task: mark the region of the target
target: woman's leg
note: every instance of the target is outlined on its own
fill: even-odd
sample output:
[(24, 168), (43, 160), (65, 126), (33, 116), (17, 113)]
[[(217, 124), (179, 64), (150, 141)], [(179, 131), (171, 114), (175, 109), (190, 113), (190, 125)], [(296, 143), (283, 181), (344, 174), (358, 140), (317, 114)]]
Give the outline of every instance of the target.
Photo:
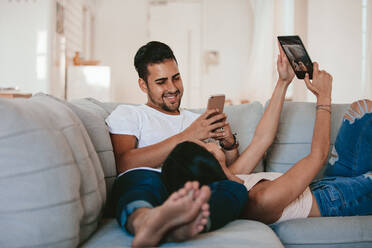
[(331, 157), (327, 165), (324, 175), (327, 176), (344, 176), (348, 177), (357, 176), (372, 170), (372, 101), (368, 100), (361, 100), (351, 104), (349, 110), (345, 115), (331, 153)]

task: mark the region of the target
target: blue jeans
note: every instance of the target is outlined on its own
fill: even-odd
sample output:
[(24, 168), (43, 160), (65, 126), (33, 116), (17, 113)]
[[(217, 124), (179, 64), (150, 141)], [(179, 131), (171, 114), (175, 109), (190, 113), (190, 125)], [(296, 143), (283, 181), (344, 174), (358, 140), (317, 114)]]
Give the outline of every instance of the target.
[[(126, 222), (129, 215), (139, 208), (152, 208), (161, 205), (169, 196), (167, 189), (163, 183), (159, 172), (141, 169), (137, 169), (124, 174), (117, 178), (113, 187), (113, 194), (114, 206), (116, 206), (116, 219), (121, 227), (126, 231)], [(239, 217), (248, 199), (248, 193), (244, 185), (228, 180), (224, 180), (209, 185), (211, 192), (211, 196), (209, 201), (210, 209), (210, 220), (205, 231), (211, 231), (219, 228)]]
[(372, 215), (372, 113), (367, 110), (365, 101), (360, 108), (362, 113), (351, 116), (352, 121), (344, 118), (331, 153), (331, 157), (328, 163), (324, 174), (325, 178), (313, 182), (310, 187), (316, 199), (322, 216), (339, 216), (368, 215)]

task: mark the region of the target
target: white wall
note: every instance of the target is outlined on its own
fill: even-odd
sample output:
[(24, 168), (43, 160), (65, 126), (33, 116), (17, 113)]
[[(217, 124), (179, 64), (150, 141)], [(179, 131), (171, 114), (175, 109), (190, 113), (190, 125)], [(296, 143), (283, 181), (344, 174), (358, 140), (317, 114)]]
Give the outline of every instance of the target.
[[(361, 0), (313, 0), (300, 2), (295, 0), (294, 32), (301, 35), (312, 59), (318, 62), (334, 75), (333, 96), (334, 102), (350, 102), (363, 96), (372, 97), (372, 92), (366, 93), (361, 84)], [(53, 45), (56, 39), (52, 35), (55, 31), (55, 0), (17, 1), (4, 1), (0, 2), (0, 86), (19, 86), (22, 91), (34, 93), (40, 91), (50, 93), (62, 97), (63, 85), (50, 85), (57, 80), (50, 75), (56, 61), (52, 61)], [(241, 92), (246, 84), (245, 71), (250, 70), (247, 66), (253, 37), (249, 35), (253, 30), (252, 1), (244, 0), (200, 0), (202, 7), (201, 19), (202, 31), (200, 60), (202, 73), (200, 100), (202, 104), (209, 94), (223, 92), (237, 104), (242, 96)], [(137, 74), (133, 65), (133, 58), (138, 48), (149, 41), (148, 18), (148, 0), (97, 0), (94, 36), (94, 58), (102, 61), (101, 65), (111, 66), (111, 100), (138, 103), (144, 103), (146, 98), (137, 85)], [(311, 94), (305, 92), (302, 82), (295, 82), (293, 100), (314, 100)], [(219, 51), (219, 64), (206, 67), (203, 57), (205, 51)], [(261, 82), (257, 82), (255, 88), (260, 87)], [(369, 8), (369, 20), (372, 13)], [(372, 69), (367, 67), (369, 74)], [(367, 86), (372, 83), (368, 81)]]
[(101, 61), (103, 65), (111, 66), (111, 95), (113, 101), (122, 101), (130, 103), (144, 103), (146, 99), (146, 95), (140, 91), (137, 82), (138, 77), (134, 67), (134, 56), (139, 47), (148, 41), (146, 28), (147, 22), (147, 0), (141, 0), (131, 1), (129, 0), (98, 0), (97, 5), (95, 37), (94, 45), (95, 49), (94, 51), (95, 57)]
[[(250, 8), (249, 1), (243, 0), (226, 1), (222, 0), (202, 0), (202, 53), (200, 57), (202, 64), (204, 51), (215, 50), (219, 52), (219, 64), (208, 67), (208, 72), (203, 65), (203, 72), (201, 83), (201, 106), (205, 106), (208, 95), (215, 93), (225, 93), (227, 97), (237, 102), (241, 99), (239, 90), (244, 82), (244, 73), (248, 59), (250, 39), (249, 34), (252, 25), (251, 17), (247, 14)], [(147, 19), (148, 5), (148, 0), (138, 0), (135, 4), (130, 0), (98, 0), (97, 5), (95, 38), (95, 57), (101, 60), (103, 65), (107, 65), (111, 67), (112, 100), (134, 103), (144, 103), (146, 98), (137, 85), (137, 74), (133, 65), (134, 56), (139, 47), (149, 41), (148, 23)], [(179, 61), (179, 63), (186, 63), (186, 61)], [(175, 51), (176, 58), (179, 52)]]
[[(308, 4), (308, 52), (313, 61), (319, 62), (321, 69), (325, 69), (333, 75), (333, 103), (349, 103), (363, 96), (361, 80), (361, 70), (362, 50), (361, 46), (362, 42), (361, 37), (361, 1), (351, 0), (310, 0)], [(308, 95), (308, 100), (314, 100), (310, 93)]]
[[(184, 91), (181, 106), (190, 108), (193, 107), (198, 107), (205, 104), (205, 99), (201, 102), (202, 94), (201, 87), (202, 47), (201, 49), (202, 31), (201, 23), (202, 11), (202, 6), (200, 1), (170, 1), (166, 4), (151, 2), (149, 3), (148, 26), (149, 39), (161, 41), (169, 45), (176, 54), (179, 70), (183, 81)], [(182, 15), (178, 14), (182, 12)]]
[(219, 52), (219, 64), (214, 66), (209, 66), (208, 69), (204, 66), (204, 71), (202, 81), (202, 97), (206, 100), (208, 95), (216, 93), (225, 93), (227, 99), (232, 99), (234, 103), (239, 103), (241, 99), (241, 89), (244, 88), (245, 80), (245, 71), (250, 69), (247, 68), (250, 51), (250, 45), (253, 38), (248, 35), (252, 32), (253, 26), (253, 17), (248, 14), (251, 13), (250, 2), (245, 0), (235, 0), (231, 1), (219, 0), (205, 0), (203, 8), (203, 21), (202, 38), (203, 42), (202, 46), (204, 51), (215, 50)]
[[(308, 0), (300, 0), (302, 1), (293, 0), (294, 4), (294, 34), (296, 34), (300, 36), (306, 48), (308, 48)], [(307, 101), (308, 99), (308, 91), (305, 84), (303, 80), (298, 80), (300, 79), (295, 78), (292, 84), (293, 85), (292, 100), (295, 101)]]
[(50, 47), (51, 23), (52, 5), (54, 1), (43, 0), (33, 1), (3, 1), (0, 1), (0, 32), (1, 36), (0, 41), (0, 87), (13, 86), (19, 86), (22, 92), (33, 93), (41, 91), (48, 92), (50, 87), (49, 82), (49, 70), (51, 61)]

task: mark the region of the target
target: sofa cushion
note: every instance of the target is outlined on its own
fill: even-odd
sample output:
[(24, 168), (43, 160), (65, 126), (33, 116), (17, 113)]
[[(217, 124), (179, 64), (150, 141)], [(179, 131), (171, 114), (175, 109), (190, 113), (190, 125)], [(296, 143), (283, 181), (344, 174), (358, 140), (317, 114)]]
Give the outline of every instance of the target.
[(101, 163), (103, 169), (106, 188), (107, 196), (105, 207), (103, 213), (105, 217), (114, 217), (114, 212), (111, 199), (111, 189), (117, 175), (114, 154), (109, 132), (105, 122), (105, 119), (108, 115), (106, 111), (91, 101), (94, 98), (76, 99), (69, 102), (62, 99), (58, 98), (42, 93), (38, 93), (37, 96), (49, 97), (69, 107), (80, 119), (86, 129)]
[(345, 247), (372, 247), (372, 216), (355, 216), (351, 217), (325, 217), (301, 219), (292, 220), (272, 225), (272, 229), (276, 232), (285, 247), (316, 247), (328, 247), (340, 248)]
[(3, 119), (0, 123), (0, 220), (0, 247), (28, 247), (32, 246), (45, 247), (73, 247), (85, 240), (94, 232), (97, 227), (106, 196), (103, 172), (99, 160), (88, 135), (81, 121), (69, 108), (57, 101), (47, 96), (37, 96), (30, 99), (0, 100), (0, 115)]
[[(128, 104), (128, 103), (110, 102), (102, 102), (93, 98), (87, 98), (87, 100), (91, 102), (91, 103), (96, 105), (97, 106), (101, 107), (106, 113), (105, 119), (107, 118), (109, 114), (111, 114), (116, 107), (121, 104)], [(131, 103), (130, 105), (132, 105)]]
[(97, 153), (101, 163), (103, 170), (106, 184), (107, 198), (106, 204), (104, 212), (104, 216), (109, 217), (113, 216), (114, 212), (111, 199), (111, 189), (117, 174), (114, 154), (109, 132), (105, 122), (105, 118), (109, 115), (106, 111), (88, 99), (80, 99), (76, 100), (72, 100), (71, 102), (63, 102), (66, 104), (74, 111), (81, 120), (86, 128), (88, 133)]
[[(280, 119), (278, 130), (274, 141), (267, 153), (265, 160), (265, 171), (284, 172), (301, 159), (308, 155), (310, 151), (312, 140), (313, 130), (315, 119), (315, 103), (291, 102), (285, 102), (283, 108)], [(333, 145), (345, 111), (348, 106), (347, 104), (332, 104), (331, 127), (331, 145)], [(317, 177), (321, 177), (323, 172), (322, 170)]]
[[(237, 220), (218, 230), (208, 233), (201, 234), (191, 240), (179, 243), (165, 243), (159, 247), (256, 247), (279, 248), (283, 246), (276, 235), (274, 233), (268, 226), (256, 221), (241, 220)], [(121, 247), (130, 247), (133, 237), (121, 230), (115, 219), (106, 219), (103, 223), (98, 232), (94, 236), (81, 246), (82, 248)]]
[[(227, 115), (227, 121), (229, 122), (232, 132), (236, 132), (240, 144), (238, 149), (241, 154), (246, 148), (247, 148), (251, 141), (253, 137), (256, 128), (263, 114), (263, 107), (261, 103), (257, 102), (252, 102), (254, 103), (229, 106), (224, 106), (224, 111)], [(261, 160), (253, 172), (260, 172), (264, 171), (263, 161)], [(191, 109), (191, 111), (199, 113), (203, 113), (206, 109)]]

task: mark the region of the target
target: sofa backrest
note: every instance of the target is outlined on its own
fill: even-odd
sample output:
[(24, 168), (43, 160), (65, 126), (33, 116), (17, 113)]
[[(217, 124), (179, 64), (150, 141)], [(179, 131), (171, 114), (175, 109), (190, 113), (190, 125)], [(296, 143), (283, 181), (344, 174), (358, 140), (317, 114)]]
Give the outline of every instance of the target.
[[(90, 113), (90, 115), (80, 113), (75, 111), (82, 120), (85, 125), (95, 147), (102, 164), (106, 182), (108, 195), (107, 208), (107, 212), (112, 212), (112, 208), (110, 205), (111, 194), (110, 194), (114, 180), (116, 176), (116, 169), (112, 146), (108, 130), (105, 121), (107, 117), (118, 105), (123, 103), (106, 102), (104, 103), (92, 98), (88, 98), (84, 99), (74, 100), (69, 103), (82, 110)], [(227, 113), (229, 122), (233, 131), (236, 132), (240, 143), (239, 150), (242, 151), (248, 146), (253, 136), (256, 127), (263, 113), (263, 105), (255, 101), (255, 103), (232, 106), (225, 106), (225, 113)], [(261, 160), (255, 171), (263, 171), (263, 162)], [(203, 112), (205, 109), (190, 109), (191, 111), (199, 113)], [(90, 116), (94, 114), (94, 118)]]
[[(315, 103), (289, 102), (285, 102), (282, 113), (275, 141), (254, 171), (256, 172), (269, 171), (284, 172), (310, 152), (315, 114)], [(111, 204), (111, 191), (113, 183), (117, 175), (113, 150), (108, 130), (104, 119), (121, 103), (109, 102), (101, 102), (92, 98), (87, 98), (71, 101), (71, 104), (75, 106), (83, 112), (75, 111), (82, 120), (85, 125), (98, 154), (104, 171), (107, 190), (108, 194), (106, 211), (106, 215), (111, 215), (113, 211)], [(250, 143), (257, 125), (263, 114), (264, 108), (260, 103), (255, 102), (250, 104), (237, 105), (233, 106), (226, 106), (224, 112), (227, 114), (229, 122), (233, 131), (237, 133), (240, 144), (239, 151), (242, 152)], [(332, 118), (331, 143), (333, 144), (344, 113), (348, 105), (346, 104), (334, 104), (332, 108)], [(205, 109), (189, 109), (194, 112), (202, 113)], [(84, 110), (91, 114), (83, 114)], [(322, 175), (321, 171), (318, 175)]]
[(112, 217), (114, 213), (114, 209), (112, 205), (111, 196), (111, 190), (117, 175), (115, 160), (114, 154), (109, 132), (105, 122), (105, 120), (110, 113), (102, 107), (103, 103), (91, 98), (87, 98), (85, 99), (81, 99), (73, 100), (68, 103), (69, 105), (79, 117), (84, 124), (91, 139), (100, 160), (104, 174), (105, 184), (106, 182), (107, 199), (104, 212), (104, 217)]
[[(229, 122), (232, 132), (236, 132), (239, 143), (240, 144), (238, 149), (240, 153), (246, 149), (250, 143), (252, 139), (257, 125), (261, 118), (263, 114), (263, 105), (258, 102), (252, 102), (254, 103), (229, 106), (224, 106), (224, 111), (227, 115), (227, 121)], [(253, 172), (260, 172), (264, 171), (263, 159), (262, 158)], [(198, 113), (202, 113), (206, 110), (204, 109), (190, 109), (190, 111)]]
[[(298, 161), (308, 155), (310, 151), (312, 140), (313, 130), (315, 119), (315, 103), (295, 102), (285, 102), (283, 108), (277, 133), (274, 141), (267, 153), (265, 159), (265, 171), (284, 172), (286, 171)], [(333, 145), (343, 117), (343, 115), (349, 105), (347, 104), (332, 104), (331, 125), (331, 148)], [(322, 176), (323, 170), (318, 174), (317, 178)]]
[(98, 225), (106, 197), (106, 191), (103, 172), (99, 159), (86, 130), (82, 122), (66, 104), (62, 101), (46, 95), (38, 95), (30, 99), (0, 100), (0, 200), (0, 247), (75, 247), (86, 239), (94, 232)]

